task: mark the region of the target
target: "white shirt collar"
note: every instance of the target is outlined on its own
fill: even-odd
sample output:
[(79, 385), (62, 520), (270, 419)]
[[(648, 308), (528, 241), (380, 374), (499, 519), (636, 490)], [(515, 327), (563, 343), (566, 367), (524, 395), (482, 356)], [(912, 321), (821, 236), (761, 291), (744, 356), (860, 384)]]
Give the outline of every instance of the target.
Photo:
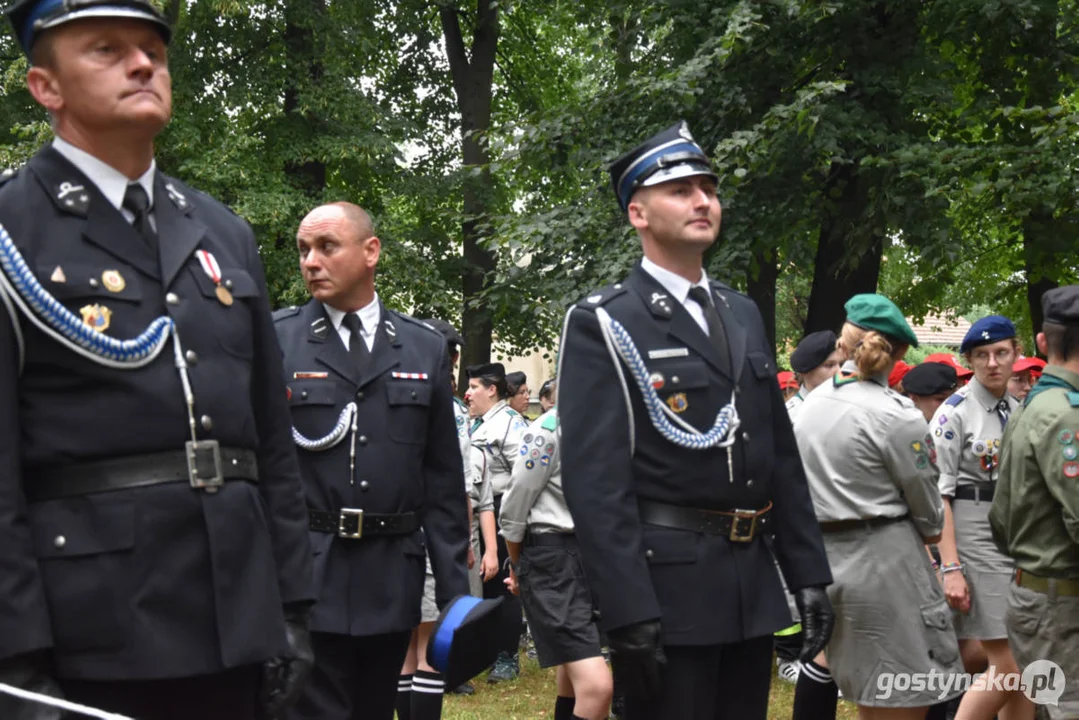
[[(371, 302), (359, 310), (354, 312), (360, 318), (363, 334), (368, 337), (372, 336), (376, 330), (381, 316), (379, 299), (376, 291)], [(323, 303), (324, 308), (334, 328), (339, 332), (346, 313)]]
[(688, 298), (690, 289), (697, 286), (703, 287), (706, 291), (711, 292), (706, 272), (702, 269), (700, 280), (693, 284), (683, 277), (661, 267), (647, 257), (643, 257), (641, 261), (641, 268), (656, 280), (676, 299), (684, 306)]
[[(117, 210), (121, 209), (130, 179), (122, 173), (99, 159), (59, 137), (53, 139), (53, 147), (88, 178)], [(152, 208), (154, 200), (154, 176), (156, 169), (156, 160), (152, 160), (149, 169), (136, 180), (146, 191)]]

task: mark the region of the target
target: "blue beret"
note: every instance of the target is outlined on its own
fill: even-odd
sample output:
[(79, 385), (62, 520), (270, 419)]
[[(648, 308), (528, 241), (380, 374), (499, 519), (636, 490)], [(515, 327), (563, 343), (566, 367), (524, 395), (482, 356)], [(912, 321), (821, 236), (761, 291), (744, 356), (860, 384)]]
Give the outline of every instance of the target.
[(34, 42), (42, 31), (78, 19), (108, 17), (138, 19), (153, 23), (166, 42), (171, 39), (171, 30), (164, 15), (147, 0), (19, 0), (4, 10), (12, 24), (16, 37), (27, 57), (31, 54)]
[(684, 120), (649, 138), (649, 139), (613, 162), (609, 170), (616, 195), (623, 210), (627, 209), (632, 195), (641, 187), (654, 185), (681, 178), (705, 174), (716, 181), (717, 177), (712, 168), (709, 158), (693, 138)]
[(809, 372), (822, 365), (836, 348), (836, 334), (828, 329), (809, 334), (800, 342), (790, 356), (790, 366), (793, 371), (801, 374)]
[(998, 315), (990, 315), (982, 318), (973, 323), (964, 338), (960, 347), (960, 352), (964, 354), (977, 347), (1016, 337), (1016, 330), (1014, 324), (1008, 318)]

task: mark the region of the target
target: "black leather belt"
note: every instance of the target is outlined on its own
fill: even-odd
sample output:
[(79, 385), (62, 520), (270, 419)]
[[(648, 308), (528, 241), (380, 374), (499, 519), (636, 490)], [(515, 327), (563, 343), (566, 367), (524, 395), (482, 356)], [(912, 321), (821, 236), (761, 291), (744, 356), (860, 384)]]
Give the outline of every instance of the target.
[(310, 521), (309, 526), (312, 531), (334, 534), (346, 539), (359, 539), (370, 536), (385, 535), (399, 535), (410, 534), (420, 529), (420, 522), (416, 513), (386, 514), (368, 513), (361, 509), (349, 508), (342, 508), (338, 513), (309, 510)]
[(908, 519), (907, 513), (900, 516), (890, 517), (877, 517), (864, 519), (860, 519), (829, 521), (820, 522), (819, 525), (822, 533), (830, 533), (858, 529), (870, 529), (879, 527)]
[(560, 546), (565, 547), (577, 545), (575, 533), (553, 532), (546, 533), (527, 533), (524, 539), (523, 545), (528, 546)]
[(956, 488), (954, 499), (990, 502), (994, 499), (995, 485), (961, 485)]
[(749, 542), (769, 528), (772, 503), (760, 510), (741, 510), (721, 511), (677, 506), (649, 500), (639, 500), (640, 518), (643, 523), (711, 535), (724, 536), (733, 542)]
[(258, 481), (257, 457), (251, 450), (220, 447), (216, 441), (200, 441), (196, 444), (189, 441), (185, 450), (115, 458), (68, 465), (52, 466), (31, 469), (26, 473), (25, 492), (29, 503), (176, 482), (187, 482), (194, 488), (214, 492), (227, 480)]

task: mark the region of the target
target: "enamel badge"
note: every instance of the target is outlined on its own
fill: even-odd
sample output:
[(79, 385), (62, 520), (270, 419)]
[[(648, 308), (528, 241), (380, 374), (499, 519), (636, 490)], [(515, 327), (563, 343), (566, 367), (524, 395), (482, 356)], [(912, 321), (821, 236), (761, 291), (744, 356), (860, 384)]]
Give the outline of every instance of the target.
[(676, 413), (683, 413), (688, 407), (688, 401), (685, 393), (676, 393), (668, 397), (666, 401), (668, 406)]
[(66, 283), (66, 275), (63, 270), (61, 266), (57, 265), (50, 277), (51, 282), (56, 283)]
[(84, 324), (98, 332), (103, 332), (107, 330), (111, 322), (112, 311), (107, 307), (96, 304), (84, 306), (80, 309)]
[(118, 270), (105, 270), (102, 274), (101, 278), (103, 286), (110, 292), (117, 293), (123, 291), (126, 286), (126, 281)]

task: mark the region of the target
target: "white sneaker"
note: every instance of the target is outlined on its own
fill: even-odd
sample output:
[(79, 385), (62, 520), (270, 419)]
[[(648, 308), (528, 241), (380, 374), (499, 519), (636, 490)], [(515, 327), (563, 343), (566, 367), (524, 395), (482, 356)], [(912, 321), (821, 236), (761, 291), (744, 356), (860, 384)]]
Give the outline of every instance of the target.
[(792, 684), (796, 684), (801, 670), (801, 664), (799, 660), (788, 661), (782, 660), (777, 658), (777, 673), (780, 679)]

